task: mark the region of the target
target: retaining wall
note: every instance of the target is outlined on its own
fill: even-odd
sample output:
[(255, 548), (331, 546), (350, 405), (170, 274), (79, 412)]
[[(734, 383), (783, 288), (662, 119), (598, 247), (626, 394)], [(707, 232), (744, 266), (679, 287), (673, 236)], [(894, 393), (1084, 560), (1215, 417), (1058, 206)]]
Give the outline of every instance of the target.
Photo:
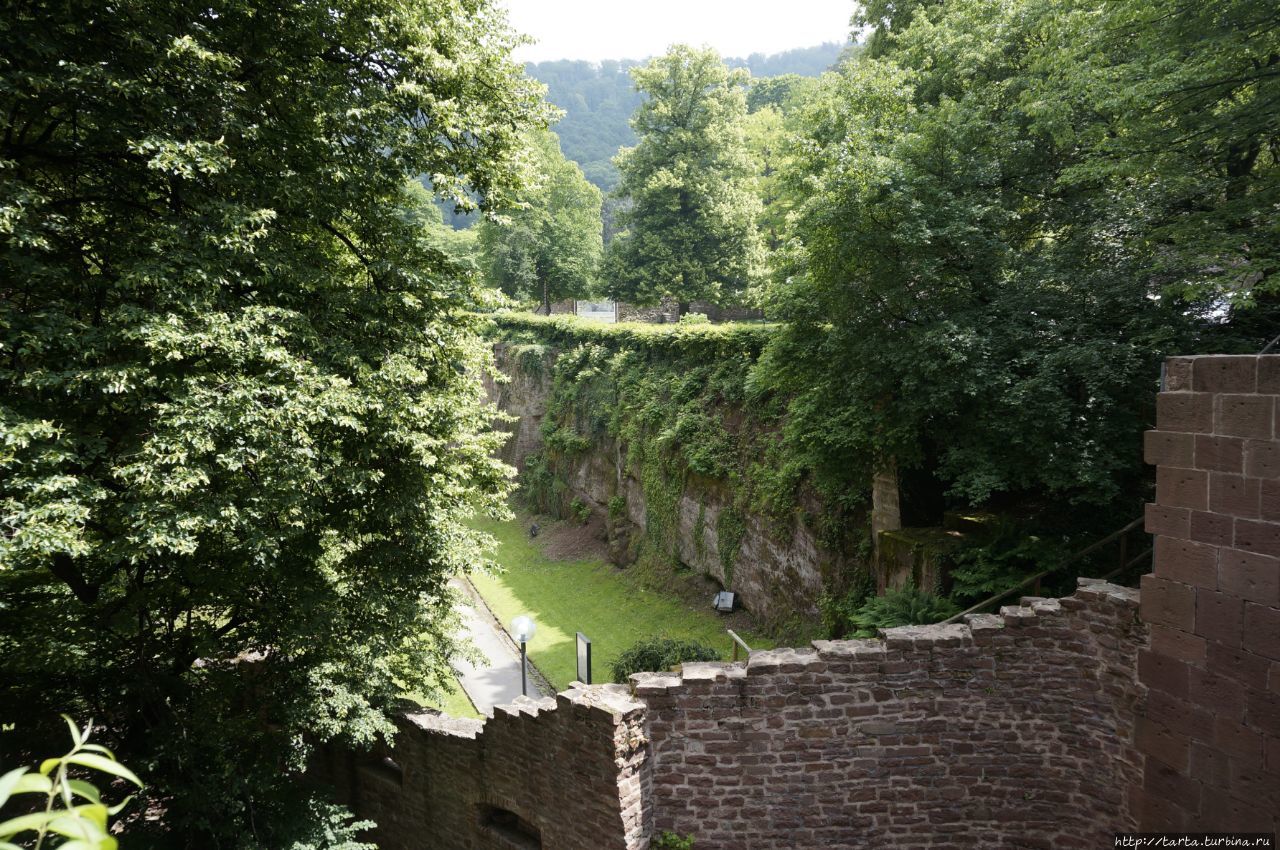
[(376, 757), (335, 756), (324, 769), (362, 814), (377, 819), (382, 848), (527, 848), (645, 850), (664, 830), (695, 837), (697, 850), (771, 850), (775, 848), (1089, 848), (1109, 846), (1118, 831), (1277, 831), (1280, 814), (1280, 357), (1173, 358), (1158, 406), (1158, 428), (1147, 436), (1147, 460), (1158, 465), (1157, 498), (1146, 518), (1155, 539), (1155, 569), (1138, 591), (1085, 580), (1075, 595), (1059, 600), (1031, 599), (959, 625), (889, 629), (877, 640), (817, 642), (810, 648), (755, 652), (747, 664), (689, 664), (679, 673), (634, 676), (631, 692), (612, 686), (575, 689), (552, 700), (504, 708), (486, 723), (429, 717), (407, 720), (389, 766)]
[(1126, 791), (1140, 777), (1140, 760), (1130, 741), (1143, 696), (1133, 671), (1144, 633), (1137, 619), (1137, 592), (1096, 583), (1063, 600), (1035, 600), (959, 625), (890, 629), (883, 640), (816, 642), (813, 649), (757, 652), (745, 666), (685, 665), (682, 676), (637, 676), (636, 694), (648, 707), (655, 830), (696, 835), (699, 850), (793, 848), (1108, 847), (1112, 832), (1135, 826)]
[(379, 823), (375, 838), (382, 850), (543, 847), (558, 850), (645, 850), (662, 831), (695, 836), (698, 850), (799, 848), (1092, 847), (1111, 832), (1135, 827), (1126, 791), (1140, 781), (1141, 765), (1130, 741), (1143, 696), (1133, 671), (1144, 639), (1135, 591), (1097, 583), (1063, 600), (1031, 599), (963, 625), (890, 629), (878, 640), (818, 642), (810, 649), (757, 652), (744, 664), (689, 664), (677, 675), (642, 674), (633, 678), (633, 696), (620, 686), (580, 687), (550, 699), (501, 708), (486, 722), (417, 715), (405, 719), (391, 759), (333, 754), (324, 770), (359, 813)]

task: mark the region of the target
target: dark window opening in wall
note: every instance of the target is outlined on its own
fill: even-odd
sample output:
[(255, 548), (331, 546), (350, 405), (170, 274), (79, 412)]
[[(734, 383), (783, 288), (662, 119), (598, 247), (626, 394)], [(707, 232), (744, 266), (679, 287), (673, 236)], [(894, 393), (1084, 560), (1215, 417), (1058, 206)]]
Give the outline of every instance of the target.
[(506, 842), (513, 850), (541, 850), (542, 844), (539, 829), (511, 811), (500, 807), (489, 805), (479, 805), (479, 818), (480, 826)]

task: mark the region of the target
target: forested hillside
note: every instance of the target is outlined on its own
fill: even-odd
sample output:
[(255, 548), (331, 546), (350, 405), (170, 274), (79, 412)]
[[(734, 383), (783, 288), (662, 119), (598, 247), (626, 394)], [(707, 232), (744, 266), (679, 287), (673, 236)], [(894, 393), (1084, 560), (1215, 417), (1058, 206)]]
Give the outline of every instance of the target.
[[(611, 160), (620, 147), (634, 145), (637, 140), (628, 122), (642, 100), (629, 74), (630, 69), (642, 63), (634, 60), (607, 61), (599, 64), (583, 61), (559, 60), (526, 64), (527, 73), (547, 86), (547, 99), (567, 113), (555, 128), (567, 158), (579, 164), (588, 180), (606, 192), (617, 186), (619, 175)], [(789, 74), (816, 77), (836, 63), (845, 47), (839, 41), (770, 55), (757, 54), (726, 60), (727, 66), (748, 68), (755, 79)]]

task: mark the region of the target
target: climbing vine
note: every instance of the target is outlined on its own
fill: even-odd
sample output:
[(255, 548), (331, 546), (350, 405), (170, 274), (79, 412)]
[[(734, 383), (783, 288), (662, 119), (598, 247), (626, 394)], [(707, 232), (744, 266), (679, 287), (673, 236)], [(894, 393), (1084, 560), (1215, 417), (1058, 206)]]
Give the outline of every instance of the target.
[[(550, 387), (543, 425), (544, 450), (528, 460), (521, 480), (526, 496), (535, 508), (564, 517), (568, 495), (563, 481), (585, 453), (612, 442), (643, 492), (646, 517), (646, 549), (663, 558), (675, 558), (681, 498), (690, 486), (717, 493), (722, 506), (715, 523), (717, 555), (727, 584), (732, 585), (736, 557), (746, 533), (748, 514), (783, 528), (800, 517), (833, 549), (856, 547), (856, 541), (840, 540), (839, 529), (861, 529), (861, 523), (848, 521), (865, 503), (865, 491), (851, 500), (849, 482), (842, 481), (822, 491), (823, 478), (808, 468), (788, 438), (785, 419), (788, 400), (752, 384), (752, 371), (776, 328), (766, 324), (602, 325), (570, 318), (504, 314), (492, 317), (491, 337), (508, 345), (509, 362), (514, 369), (542, 369), (550, 363)], [(703, 556), (703, 531), (710, 520), (702, 504), (693, 535), (699, 557)], [(817, 495), (802, 512), (800, 502), (806, 487)], [(559, 352), (553, 361), (545, 354)]]

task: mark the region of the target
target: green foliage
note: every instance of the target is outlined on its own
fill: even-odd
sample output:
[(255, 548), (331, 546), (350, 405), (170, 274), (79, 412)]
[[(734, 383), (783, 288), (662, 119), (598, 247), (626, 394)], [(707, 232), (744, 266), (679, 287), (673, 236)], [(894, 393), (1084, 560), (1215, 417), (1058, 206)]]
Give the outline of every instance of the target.
[[(547, 85), (547, 99), (566, 114), (554, 127), (567, 157), (580, 165), (587, 179), (605, 192), (611, 192), (618, 184), (619, 174), (612, 161), (620, 148), (636, 144), (636, 138), (629, 121), (644, 98), (633, 86), (629, 71), (642, 63), (623, 59), (596, 63), (568, 60), (548, 61), (526, 65), (529, 75)], [(731, 67), (747, 67), (755, 78), (781, 75), (786, 79), (817, 76), (836, 62), (841, 50), (835, 42), (808, 48), (802, 48), (771, 55), (753, 54), (748, 58), (726, 60)]]
[(950, 617), (960, 611), (953, 603), (917, 588), (913, 584), (901, 589), (889, 589), (881, 596), (870, 596), (855, 610), (847, 614), (847, 618), (855, 637), (875, 637), (878, 630), (901, 626), (934, 624)]
[(874, 595), (875, 588), (869, 574), (863, 572), (861, 581), (856, 581), (842, 594), (824, 593), (819, 599), (819, 609), (824, 633), (831, 639), (838, 639), (849, 635), (856, 631), (857, 627), (854, 622), (854, 617), (858, 615), (869, 596)]
[(0, 437), (0, 678), (19, 721), (95, 705), (125, 758), (149, 776), (147, 793), (164, 800), (165, 824), (141, 821), (199, 846), (288, 846), (275, 816), (292, 796), (311, 743), (340, 737), (357, 745), (394, 731), (389, 712), (403, 691), (431, 694), (449, 677), (454, 644), (448, 576), (478, 562), (478, 536), (462, 522), (476, 510), (500, 509), (507, 485), (474, 376), (486, 355), (467, 312), (479, 297), (464, 267), (423, 236), (424, 197), (406, 184), (427, 174), (435, 191), (464, 205), (498, 208), (517, 195), (526, 133), (549, 118), (538, 89), (508, 57), (513, 38), (488, 0), (281, 4), (239, 0), (195, 8), (176, 2), (55, 3), (40, 0), (5, 9), (0, 34)]
[(972, 603), (1014, 587), (1031, 574), (1050, 569), (1061, 562), (1068, 553), (1061, 544), (1010, 523), (998, 531), (994, 538), (963, 547), (950, 556), (953, 567), (949, 575), (952, 583), (951, 598)]
[[(763, 357), (755, 379), (772, 389), (794, 388), (785, 434), (807, 466), (861, 481), (886, 464), (934, 473), (955, 504), (977, 504), (1038, 494), (1066, 504), (1105, 505), (1132, 501), (1143, 485), (1139, 437), (1150, 421), (1159, 357), (1178, 350), (1234, 350), (1233, 313), (1219, 302), (1270, 286), (1273, 206), (1278, 178), (1268, 151), (1276, 110), (1250, 110), (1267, 82), (1247, 70), (1246, 56), (1275, 42), (1256, 28), (1267, 16), (1248, 4), (1119, 3), (964, 0), (942, 4), (867, 4), (866, 16), (891, 15), (892, 47), (830, 73), (789, 126), (796, 138), (781, 166), (782, 195), (795, 205), (775, 265), (770, 314), (786, 323)], [(1258, 151), (1234, 201), (1226, 176), (1232, 149)], [(1197, 105), (1184, 114), (1162, 68), (1178, 69), (1178, 82)], [(1194, 139), (1197, 126), (1217, 140), (1208, 149)], [(1253, 82), (1216, 85), (1238, 74)], [(1116, 33), (1143, 33), (1135, 42)]]
[[(602, 324), (569, 317), (541, 317), (500, 313), (491, 318), (491, 338), (513, 345), (543, 345), (559, 353), (551, 369), (551, 389), (543, 425), (546, 449), (527, 461), (520, 483), (529, 504), (544, 512), (565, 516), (565, 480), (582, 451), (614, 439), (625, 450), (627, 466), (641, 485), (646, 512), (645, 552), (668, 564), (674, 558), (680, 498), (689, 483), (716, 492), (723, 507), (717, 523), (718, 556), (727, 584), (731, 584), (748, 513), (786, 525), (797, 517), (802, 490), (820, 480), (832, 482), (832, 490), (819, 490), (821, 507), (805, 518), (813, 527), (825, 529), (824, 543), (836, 552), (854, 545), (847, 517), (862, 515), (868, 485), (807, 467), (779, 435), (784, 429), (785, 398), (752, 387), (752, 367), (778, 328), (761, 324), (684, 325)], [(626, 506), (619, 495), (618, 511)]]
[(638, 89), (648, 96), (632, 118), (639, 144), (620, 153), (617, 162), (623, 179), (615, 193), (633, 201), (620, 217), (623, 229), (610, 244), (604, 271), (609, 294), (616, 299), (651, 305), (670, 295), (680, 302), (738, 300), (759, 281), (764, 256), (755, 222), (759, 214), (753, 165), (744, 137), (746, 72), (728, 70), (715, 52), (676, 45), (665, 55), (631, 71)]
[(581, 524), (585, 524), (590, 520), (592, 512), (590, 506), (580, 500), (575, 498), (570, 505), (570, 509), (573, 517)]
[(516, 206), (505, 213), (503, 220), (481, 223), (479, 230), (479, 242), (489, 283), (513, 298), (540, 300), (545, 315), (553, 301), (588, 295), (595, 285), (602, 248), (601, 192), (587, 182), (579, 168), (564, 158), (554, 133), (539, 130), (529, 139), (534, 158), (530, 166), (536, 181), (516, 197)]
[(682, 663), (691, 662), (718, 661), (721, 655), (712, 648), (695, 641), (681, 640), (662, 637), (640, 641), (618, 655), (611, 665), (611, 674), (615, 683), (627, 683), (632, 674), (642, 672), (660, 672), (669, 670)]
[(710, 320), (705, 313), (689, 312), (679, 317), (678, 324), (691, 325), (708, 324)]
[(287, 850), (377, 850), (377, 845), (359, 840), (359, 833), (374, 828), (375, 824), (371, 821), (356, 821), (345, 808), (319, 799), (312, 799), (308, 801), (306, 821), (290, 833), (298, 836)]
[(717, 536), (718, 552), (724, 576), (724, 582), (727, 587), (733, 587), (734, 568), (746, 529), (744, 517), (735, 507), (731, 506), (724, 509), (718, 517), (717, 526)]
[(693, 850), (695, 843), (694, 835), (683, 836), (665, 830), (654, 842), (653, 847), (657, 850)]
[(92, 721), (82, 729), (64, 715), (72, 740), (73, 748), (62, 757), (45, 759), (36, 770), (19, 767), (0, 775), (0, 811), (14, 795), (43, 795), (43, 807), (26, 806), (33, 811), (0, 821), (0, 850), (22, 850), (13, 840), (40, 850), (45, 847), (58, 847), (64, 850), (116, 850), (118, 842), (110, 833), (109, 818), (116, 816), (132, 798), (110, 806), (103, 802), (99, 789), (88, 781), (71, 777), (71, 771), (92, 770), (142, 787), (142, 782), (106, 748), (89, 742)]
[(624, 518), (627, 514), (627, 505), (625, 497), (621, 495), (615, 495), (610, 498), (608, 504), (608, 513), (611, 519), (616, 520)]

